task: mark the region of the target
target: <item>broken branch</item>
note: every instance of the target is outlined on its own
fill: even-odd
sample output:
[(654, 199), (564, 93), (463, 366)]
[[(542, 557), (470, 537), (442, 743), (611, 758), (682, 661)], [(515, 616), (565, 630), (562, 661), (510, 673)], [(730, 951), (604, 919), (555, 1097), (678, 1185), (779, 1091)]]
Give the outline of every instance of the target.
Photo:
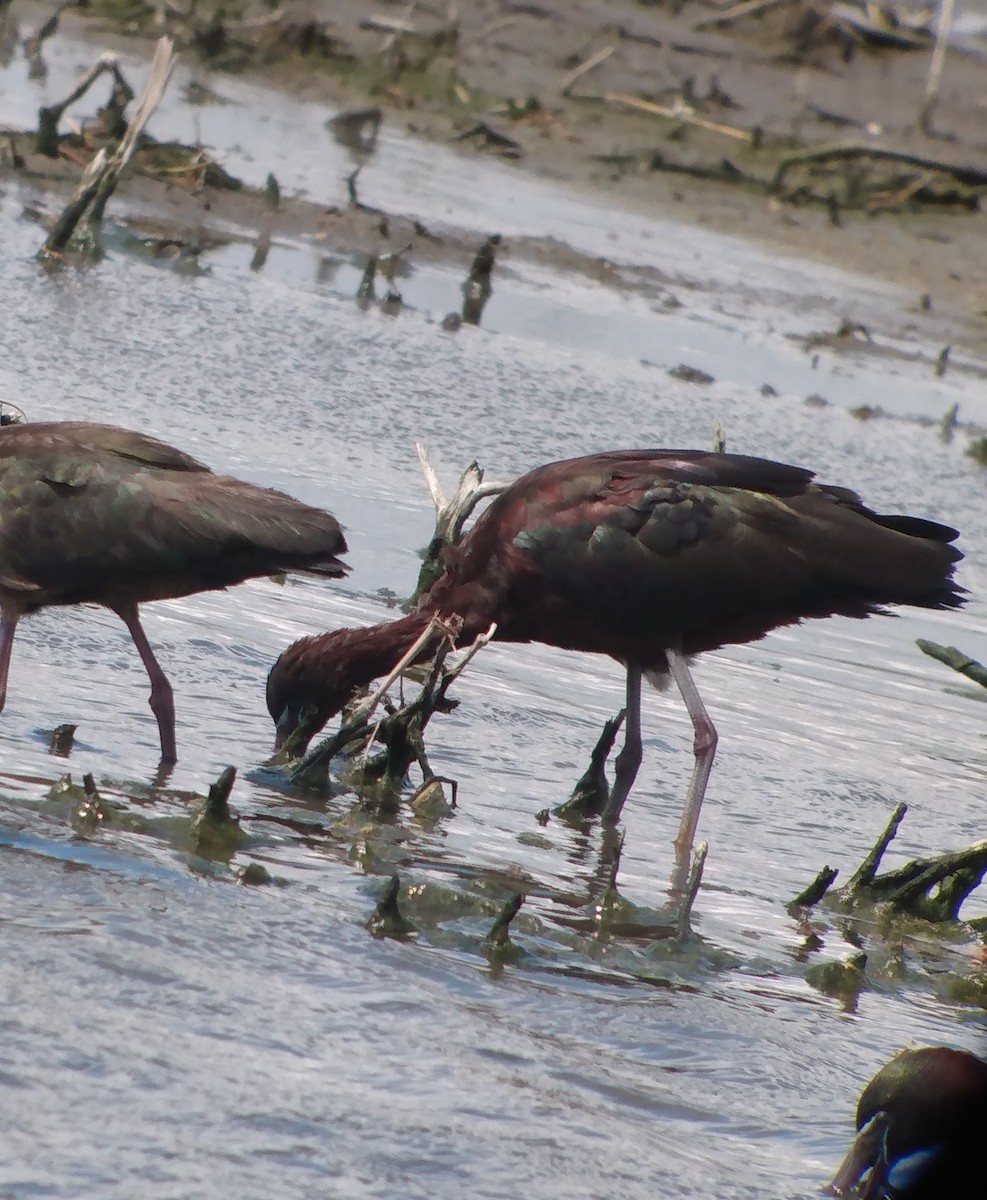
[(721, 135), (749, 142), (754, 139), (754, 134), (750, 131), (714, 122), (700, 116), (692, 109), (682, 105), (667, 106), (633, 96), (616, 93), (604, 93), (597, 97), (586, 96), (578, 97), (582, 99), (598, 99), (608, 103), (616, 103), (657, 116), (693, 125)]
[(614, 43), (597, 51), (566, 74), (559, 85), (559, 91), (562, 96), (568, 96), (573, 86), (579, 79), (612, 56), (617, 47)]

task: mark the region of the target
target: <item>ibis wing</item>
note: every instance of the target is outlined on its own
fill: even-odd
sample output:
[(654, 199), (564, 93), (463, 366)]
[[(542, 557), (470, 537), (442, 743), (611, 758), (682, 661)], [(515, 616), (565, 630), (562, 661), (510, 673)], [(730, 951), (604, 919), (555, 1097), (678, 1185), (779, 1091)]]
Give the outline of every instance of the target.
[(610, 485), (574, 506), (532, 514), (511, 539), (520, 587), (544, 599), (550, 596), (581, 613), (587, 628), (620, 625), (638, 641), (657, 636), (667, 645), (686, 640), (689, 632), (751, 613), (774, 613), (807, 591), (812, 575), (796, 513), (782, 500), (765, 493), (687, 483), (651, 476), (645, 479), (615, 478)]
[(698, 452), (644, 451), (600, 455), (541, 468), (520, 480), (489, 508), (471, 533), (452, 572), (460, 582), (494, 595), (503, 637), (549, 640), (574, 649), (597, 650), (640, 661), (661, 660), (664, 646), (677, 645), (691, 652), (759, 637), (776, 626), (833, 613), (862, 616), (889, 602), (939, 605), (956, 596), (949, 577), (958, 552), (946, 543), (951, 532), (931, 523), (876, 517), (851, 491), (813, 485), (809, 471), (758, 459)]
[(209, 473), (209, 468), (183, 452), (149, 435), (109, 425), (67, 421), (30, 423), (5, 427), (0, 433), (0, 465), (11, 460), (31, 461), (56, 473), (67, 473), (70, 477), (75, 469), (84, 472), (94, 461), (118, 459), (164, 470)]
[(8, 439), (21, 426), (0, 432), (0, 561), (5, 575), (27, 582), (39, 591), (31, 603), (119, 602), (176, 596), (228, 585), (256, 575), (292, 569), (307, 569), (338, 576), (346, 570), (336, 557), (346, 546), (336, 519), (283, 494), (215, 474), (162, 443), (110, 427), (79, 426), (78, 436), (60, 426), (22, 426), (38, 436), (21, 443), (21, 453), (10, 456)]

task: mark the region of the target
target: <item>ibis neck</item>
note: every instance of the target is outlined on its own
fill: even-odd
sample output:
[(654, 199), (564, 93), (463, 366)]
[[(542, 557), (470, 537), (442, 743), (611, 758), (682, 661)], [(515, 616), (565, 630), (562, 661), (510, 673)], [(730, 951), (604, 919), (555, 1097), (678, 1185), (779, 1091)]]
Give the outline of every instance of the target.
[[(307, 639), (299, 661), (310, 665), (318, 677), (324, 674), (323, 661), (332, 662), (335, 672), (345, 679), (350, 688), (363, 687), (390, 671), (427, 628), (431, 615), (416, 612), (396, 620), (369, 627), (341, 630)], [(428, 646), (422, 653), (423, 658), (434, 650), (434, 646)]]

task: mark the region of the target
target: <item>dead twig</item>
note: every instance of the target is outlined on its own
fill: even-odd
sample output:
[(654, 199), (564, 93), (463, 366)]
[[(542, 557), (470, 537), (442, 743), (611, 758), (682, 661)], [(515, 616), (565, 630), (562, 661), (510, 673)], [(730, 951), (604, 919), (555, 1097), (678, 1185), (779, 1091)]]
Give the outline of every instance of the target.
[(37, 58), (43, 43), (57, 31), (60, 16), (66, 9), (74, 4), (77, 0), (63, 0), (35, 32), (26, 35), (24, 39), (24, 54), (30, 60)]
[(852, 893), (871, 884), (875, 877), (887, 847), (896, 835), (897, 830), (907, 811), (907, 805), (898, 802), (885, 828), (844, 889), (844, 893)]
[(513, 896), (504, 904), (484, 941), (488, 948), (502, 951), (511, 945), (509, 934), (509, 928), (514, 918), (520, 910), (524, 902), (525, 897), (523, 893), (518, 893)]
[(479, 121), (475, 125), (455, 136), (452, 140), (458, 142), (477, 138), (476, 144), (479, 148), (491, 150), (506, 158), (516, 159), (521, 157), (523, 148), (519, 142), (499, 132), (484, 121)]
[(382, 57), (389, 52), (402, 35), (415, 33), (415, 28), (411, 21), (419, 0), (410, 0), (403, 16), (396, 18), (377, 16), (360, 23), (363, 27), (386, 33), (378, 53)]
[(166, 37), (158, 41), (148, 81), (143, 96), (123, 138), (111, 156), (103, 148), (99, 151), (85, 174), (77, 192), (46, 240), (40, 253), (42, 257), (60, 255), (84, 218), (94, 228), (101, 221), (105, 207), (135, 149), (144, 128), (160, 102), (175, 64), (174, 44)]
[(145, 127), (162, 99), (176, 62), (176, 57), (172, 40), (162, 37), (157, 43), (148, 81), (137, 109), (118, 147), (109, 158), (108, 167), (93, 206), (92, 219), (97, 221), (101, 219), (106, 204), (117, 184), (122, 173), (134, 152)]
[[(427, 782), (439, 779), (429, 765), (424, 749), (423, 734), (425, 726), (435, 711), (449, 711), (456, 704), (446, 699), (447, 691), (473, 658), (495, 635), (496, 625), (475, 640), (453, 668), (445, 668), (445, 659), (454, 648), (458, 628), (435, 617), (430, 625), (378, 689), (352, 709), (346, 723), (335, 736), (325, 740), (305, 757), (292, 772), (292, 781), (303, 786), (324, 786), (328, 764), (332, 758), (354, 742), (361, 741), (364, 747), (356, 752), (365, 754), (374, 741), (381, 739), (387, 748), (384, 754), (356, 769), (358, 791), (369, 782), (382, 782), (389, 791), (398, 787), (412, 762), (417, 761)], [(386, 715), (371, 726), (370, 717), (397, 676), (420, 655), (437, 631), (445, 637), (433, 660), (428, 678), (418, 696), (399, 710)]]
[[(912, 860), (900, 867), (878, 875), (878, 867), (907, 810), (905, 804), (898, 804), (882, 833), (851, 879), (836, 895), (837, 904), (844, 909), (853, 909), (862, 904), (881, 904), (890, 912), (904, 914), (932, 922), (956, 921), (962, 905), (971, 892), (980, 885), (987, 870), (987, 841), (981, 841), (963, 849)], [(836, 878), (837, 871), (825, 866), (810, 885), (788, 905), (789, 912), (796, 916), (796, 910), (814, 905), (825, 895)]]
[(700, 116), (692, 109), (684, 105), (665, 106), (634, 96), (618, 93), (604, 93), (598, 96), (581, 96), (577, 98), (587, 100), (596, 99), (608, 103), (615, 103), (657, 116), (696, 126), (721, 135), (749, 142), (753, 141), (755, 136), (753, 132), (709, 120)]
[(935, 38), (925, 90), (924, 98), (919, 117), (919, 127), (926, 136), (932, 137), (936, 136), (932, 126), (933, 115), (938, 103), (939, 90), (945, 63), (946, 53), (953, 24), (955, 8), (955, 0), (940, 0), (939, 13)]
[(837, 0), (829, 8), (826, 24), (843, 32), (856, 41), (877, 46), (888, 46), (903, 50), (921, 49), (931, 44), (932, 36), (928, 29), (929, 15), (927, 11), (906, 12), (902, 5), (867, 3), (847, 3)]
[(987, 842), (982, 841), (964, 849), (910, 862), (898, 870), (889, 872), (871, 882), (868, 889), (872, 899), (885, 903), (893, 909), (936, 922), (956, 920), (963, 902), (981, 882), (987, 870)]
[(492, 20), (472, 37), (460, 43), (460, 54), (465, 53), (481, 43), (494, 34), (521, 23), (523, 18), (519, 15), (512, 15), (497, 18)]
[(483, 311), (492, 293), (492, 274), (496, 259), (496, 249), (501, 241), (501, 235), (495, 234), (487, 238), (476, 254), (462, 289), (464, 298), (462, 310), (462, 323), (478, 326), (482, 317)]
[(396, 37), (406, 34), (413, 34), (417, 32), (416, 28), (409, 18), (416, 6), (414, 2), (408, 6), (405, 17), (391, 17), (383, 15), (375, 15), (362, 19), (360, 23), (360, 29), (372, 32), (381, 32), (387, 34), (379, 52), (384, 54), (390, 47)]
[(790, 3), (792, 0), (744, 0), (744, 2), (735, 4), (718, 15), (713, 17), (708, 17), (694, 23), (692, 28), (697, 32), (730, 24), (747, 16), (757, 15), (783, 4)]
[(367, 735), (369, 719), (393, 682), (417, 658), (439, 632), (451, 639), (449, 627), (438, 618), (434, 618), (405, 655), (401, 659), (378, 689), (354, 708), (349, 718), (336, 734), (323, 740), (314, 748), (308, 752), (292, 773), (293, 781), (301, 783), (321, 782), (329, 762), (349, 744)]
[(609, 798), (610, 790), (605, 768), (609, 755), (626, 716), (626, 710), (622, 709), (616, 717), (606, 722), (590, 757), (590, 765), (577, 782), (569, 799), (552, 811), (555, 816), (568, 821), (580, 821), (601, 815)]
[[(941, 441), (947, 444), (951, 443), (959, 422), (959, 402), (952, 405), (944, 414), (939, 424), (938, 435)], [(920, 649), (925, 649), (920, 638), (918, 644)], [(929, 647), (937, 644), (929, 642)]]
[(908, 808), (900, 803), (895, 809), (887, 826), (848, 884), (838, 893), (842, 904), (854, 904), (860, 901), (885, 904), (889, 909), (935, 922), (955, 920), (966, 897), (980, 884), (987, 869), (987, 842), (980, 842), (961, 850), (913, 860), (898, 868), (879, 876), (876, 869)]
[(351, 723), (366, 723), (390, 687), (400, 676), (406, 668), (416, 661), (422, 651), (436, 635), (440, 634), (449, 640), (450, 646), (454, 645), (455, 631), (438, 616), (432, 618), (428, 626), (372, 694), (354, 706), (351, 716)]
[(86, 168), (74, 193), (50, 232), (39, 254), (42, 258), (59, 256), (67, 245), (77, 227), (90, 207), (96, 195), (106, 167), (107, 155), (105, 149), (100, 149)]
[(346, 178), (349, 206), (355, 209), (376, 216), (387, 217), (383, 210), (366, 204), (360, 200), (357, 188), (358, 179), (365, 163), (360, 163)]
[(337, 142), (362, 155), (368, 155), (376, 149), (378, 137), (383, 121), (383, 111), (378, 105), (343, 111), (325, 121), (325, 127), (332, 135)]
[(484, 483), (483, 471), (474, 460), (461, 475), (456, 491), (450, 500), (446, 500), (426, 446), (417, 442), (416, 447), (430, 495), (437, 512), (435, 530), (424, 557), (417, 584), (408, 605), (413, 605), (416, 599), (427, 592), (443, 570), (443, 553), (447, 547), (455, 546), (460, 540), (464, 524), (479, 503), (485, 498), (499, 494), (507, 488), (508, 483), (490, 482)]
[(269, 13), (237, 20), (224, 19), (224, 25), (227, 30), (247, 32), (253, 30), (264, 29), (282, 22), (286, 16), (286, 8), (278, 7)]
[(878, 161), (898, 162), (924, 170), (931, 170), (952, 176), (956, 182), (968, 187), (987, 187), (987, 170), (981, 168), (956, 166), (945, 162), (890, 149), (854, 143), (849, 143), (802, 150), (785, 157), (779, 164), (769, 188), (773, 195), (780, 190), (786, 174), (794, 167), (807, 164), (819, 164), (842, 159), (849, 161), (862, 158), (868, 158)]
[(395, 873), (384, 886), (374, 910), (366, 923), (367, 929), (376, 937), (387, 937), (405, 939), (417, 932), (416, 926), (402, 915), (398, 906), (398, 898), (400, 887), (400, 877)]
[(468, 466), (461, 475), (456, 491), (450, 500), (446, 501), (428, 449), (423, 443), (415, 443), (429, 492), (437, 511), (436, 530), (447, 544), (456, 544), (461, 536), (463, 525), (480, 501), (488, 497), (498, 495), (509, 487), (510, 483), (491, 481), (484, 483), (484, 472), (475, 461)]
[(72, 92), (59, 104), (42, 107), (39, 111), (39, 122), (36, 144), (37, 152), (55, 158), (59, 151), (57, 126), (66, 109), (83, 95), (99, 77), (106, 73), (113, 74), (115, 86), (125, 103), (134, 97), (133, 91), (120, 69), (117, 56), (109, 51), (104, 51), (89, 70), (82, 75)]
[(612, 56), (617, 48), (616, 43), (599, 49), (565, 75), (559, 85), (559, 93), (563, 96), (568, 96), (573, 86), (579, 79)]

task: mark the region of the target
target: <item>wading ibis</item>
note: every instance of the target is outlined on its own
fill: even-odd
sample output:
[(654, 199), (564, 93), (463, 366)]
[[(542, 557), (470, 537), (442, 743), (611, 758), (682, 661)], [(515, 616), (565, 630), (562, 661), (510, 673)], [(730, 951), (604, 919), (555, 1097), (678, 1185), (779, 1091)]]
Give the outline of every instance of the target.
[(354, 690), (386, 672), (423, 632), (433, 614), (462, 618), (460, 642), (466, 645), (495, 621), (498, 641), (542, 642), (567, 649), (606, 654), (627, 666), (626, 732), (603, 820), (616, 823), (641, 761), (640, 696), (642, 674), (659, 684), (670, 675), (681, 692), (695, 730), (695, 765), (676, 843), (681, 853), (691, 847), (718, 737), (689, 672), (689, 658), (701, 652), (757, 639), (780, 626), (834, 614), (865, 618), (892, 603), (945, 609), (962, 603), (961, 589), (952, 582), (957, 531), (921, 518), (876, 514), (849, 489), (814, 483), (811, 471), (758, 458), (689, 450), (636, 450), (603, 453), (545, 465), (521, 477), (490, 504), (458, 546), (446, 552), (444, 572), (411, 615), (382, 625), (303, 638), (281, 654), (268, 679), (267, 702), (281, 742), (296, 728), (304, 711), (318, 729), (343, 706)]
[(880, 1070), (861, 1093), (856, 1114), (857, 1137), (827, 1191), (830, 1195), (871, 1200), (981, 1200), (987, 1192), (987, 1169), (984, 1158), (984, 1141), (987, 1136), (987, 1063), (967, 1052), (941, 1047), (926, 1047), (903, 1051)]
[(112, 426), (80, 422), (13, 424), (0, 430), (0, 711), (4, 704), (14, 634), (20, 618), (45, 607), (92, 603), (104, 605), (120, 616), (130, 632), (151, 681), (150, 705), (158, 723), (163, 763), (177, 761), (173, 689), (154, 656), (139, 619), (138, 606), (144, 602), (224, 588), (253, 577), (300, 569), (335, 578), (347, 571), (338, 557), (347, 547), (336, 518), (281, 493), (215, 473), (183, 452), (151, 437)]

